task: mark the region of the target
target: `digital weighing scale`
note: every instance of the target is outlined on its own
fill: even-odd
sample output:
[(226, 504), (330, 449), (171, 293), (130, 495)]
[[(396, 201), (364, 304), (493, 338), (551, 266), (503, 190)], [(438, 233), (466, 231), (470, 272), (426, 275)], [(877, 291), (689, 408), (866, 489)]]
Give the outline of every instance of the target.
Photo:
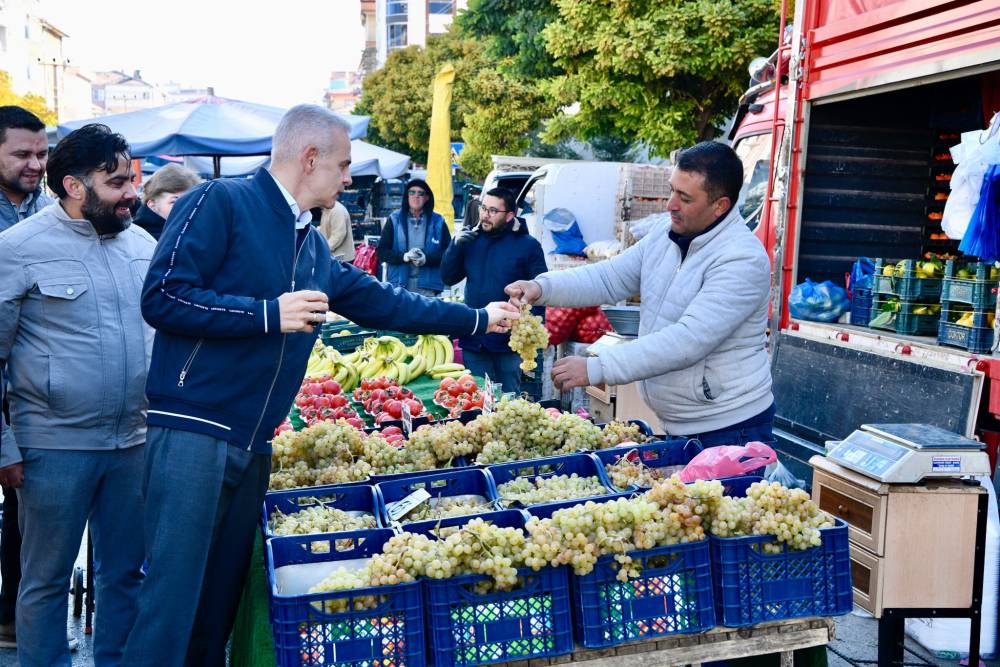
[(838, 464), (885, 483), (914, 484), (926, 478), (947, 478), (988, 475), (991, 471), (984, 444), (932, 425), (920, 424), (866, 424), (832, 447), (826, 456)]

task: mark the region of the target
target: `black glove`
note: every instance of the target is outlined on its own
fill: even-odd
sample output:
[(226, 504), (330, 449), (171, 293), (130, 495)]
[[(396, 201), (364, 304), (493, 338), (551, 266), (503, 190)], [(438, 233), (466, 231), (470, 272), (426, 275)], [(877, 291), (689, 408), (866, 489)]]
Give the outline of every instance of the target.
[(477, 237), (478, 233), (478, 227), (473, 228), (464, 228), (457, 233), (453, 238), (453, 242), (459, 246), (467, 244)]

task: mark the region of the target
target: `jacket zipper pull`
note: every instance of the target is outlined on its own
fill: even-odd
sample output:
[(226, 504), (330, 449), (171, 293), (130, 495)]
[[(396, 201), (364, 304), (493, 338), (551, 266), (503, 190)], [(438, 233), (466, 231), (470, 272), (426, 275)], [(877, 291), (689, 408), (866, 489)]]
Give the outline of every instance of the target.
[(187, 374), (187, 370), (182, 370), (179, 375), (179, 379), (177, 383), (178, 388), (179, 387), (183, 387), (184, 385), (184, 380)]

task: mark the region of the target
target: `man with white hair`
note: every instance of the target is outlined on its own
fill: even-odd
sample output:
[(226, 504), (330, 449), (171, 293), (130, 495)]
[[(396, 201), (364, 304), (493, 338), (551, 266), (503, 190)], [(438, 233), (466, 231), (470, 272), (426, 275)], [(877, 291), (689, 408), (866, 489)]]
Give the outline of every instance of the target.
[(340, 192), (351, 183), (348, 125), (321, 106), (301, 105), (289, 110), (274, 133), (271, 169), (258, 171), (252, 179), (214, 180), (190, 191), (176, 203), (149, 268), (142, 295), (142, 315), (156, 331), (147, 390), (149, 401), (145, 483), (145, 533), (148, 573), (139, 594), (139, 614), (127, 643), (124, 665), (225, 665), (225, 649), (248, 568), (256, 526), (270, 474), (270, 442), (299, 388), (319, 327), (331, 309), (366, 327), (454, 335), (508, 330), (518, 311), (507, 303), (492, 303), (480, 310), (426, 298), (384, 284), (346, 263), (332, 261), (326, 240), (312, 227), (310, 208), (332, 208)]

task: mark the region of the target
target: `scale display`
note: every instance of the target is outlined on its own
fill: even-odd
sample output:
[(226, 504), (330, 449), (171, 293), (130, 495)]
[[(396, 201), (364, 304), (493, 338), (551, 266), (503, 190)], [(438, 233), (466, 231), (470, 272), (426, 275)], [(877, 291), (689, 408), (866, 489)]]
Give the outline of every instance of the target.
[(886, 483), (915, 483), (927, 478), (941, 478), (989, 475), (989, 461), (982, 443), (958, 435), (935, 426), (919, 424), (875, 424), (865, 425), (831, 448), (827, 456), (841, 465)]

